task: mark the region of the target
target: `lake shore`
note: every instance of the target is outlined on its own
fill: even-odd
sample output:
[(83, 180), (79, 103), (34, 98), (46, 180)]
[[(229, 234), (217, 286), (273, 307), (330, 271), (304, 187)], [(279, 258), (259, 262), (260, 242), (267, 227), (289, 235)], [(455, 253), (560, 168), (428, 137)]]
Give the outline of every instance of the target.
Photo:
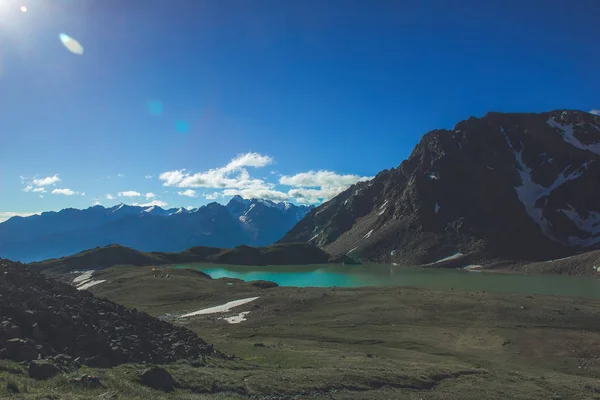
[[(184, 269), (160, 269), (157, 274), (171, 274), (170, 278), (156, 278), (144, 269), (120, 268), (97, 277), (114, 283), (98, 285), (91, 289), (94, 293), (138, 308), (194, 330), (221, 351), (234, 354), (243, 362), (255, 366), (246, 375), (245, 386), (258, 393), (280, 393), (283, 398), (291, 398), (301, 393), (315, 393), (315, 398), (384, 399), (410, 397), (425, 390), (427, 399), (447, 399), (459, 394), (463, 399), (512, 398), (518, 399), (583, 398), (593, 395), (600, 372), (600, 300), (572, 297), (501, 293), (487, 291), (437, 290), (409, 287), (309, 288), (282, 287), (260, 289), (251, 283), (229, 278), (207, 279)], [(255, 297), (252, 302), (232, 308), (228, 311), (180, 318), (182, 314), (222, 305), (231, 301)], [(242, 314), (244, 320), (233, 324), (224, 319)], [(131, 277), (136, 277), (136, 285), (127, 285)]]
[[(194, 269), (124, 266), (95, 271), (88, 278), (105, 281), (88, 289), (92, 293), (191, 329), (221, 352), (230, 355), (227, 359), (204, 359), (194, 364), (180, 363), (163, 365), (180, 384), (175, 393), (162, 394), (140, 387), (135, 378), (145, 365), (124, 365), (106, 370), (89, 368), (86, 372), (100, 377), (104, 387), (96, 389), (70, 387), (67, 378), (45, 382), (27, 381), (16, 373), (8, 376), (20, 386), (29, 388), (22, 396), (9, 394), (15, 398), (69, 391), (74, 399), (96, 397), (109, 390), (119, 393), (119, 398), (142, 399), (148, 398), (273, 399), (388, 399), (392, 398), (463, 399), (568, 399), (593, 398), (600, 390), (600, 300), (576, 297), (494, 292), (487, 290), (444, 290), (410, 287), (301, 288), (297, 287), (269, 287), (264, 283), (227, 278), (213, 279)], [(23, 367), (0, 361), (0, 379)], [(463, 276), (488, 275), (463, 272)], [(71, 281), (82, 274), (71, 274)], [(0, 397), (5, 394), (0, 386)]]

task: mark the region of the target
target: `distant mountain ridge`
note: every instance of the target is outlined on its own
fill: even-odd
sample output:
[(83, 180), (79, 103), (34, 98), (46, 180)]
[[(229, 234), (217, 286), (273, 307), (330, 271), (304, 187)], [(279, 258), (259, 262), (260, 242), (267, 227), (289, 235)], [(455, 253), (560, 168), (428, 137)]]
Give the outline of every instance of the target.
[(175, 208), (165, 210), (157, 206), (144, 207), (121, 204), (110, 208), (96, 206), (81, 210), (71, 208), (24, 217), (13, 217), (0, 224), (0, 257), (25, 262), (61, 257), (92, 248), (116, 243), (142, 251), (154, 251), (177, 252), (196, 246), (205, 246), (229, 248), (241, 245), (262, 246), (271, 244), (279, 239), (311, 210), (313, 206), (298, 206), (291, 203), (280, 203), (259, 199), (245, 199), (235, 195), (226, 206), (215, 202), (195, 209)]
[(562, 257), (597, 248), (600, 243), (600, 117), (586, 112), (570, 110), (557, 110), (543, 113), (488, 113), (482, 118), (472, 117), (459, 123), (451, 130), (433, 130), (424, 135), (409, 157), (396, 168), (382, 171), (371, 181), (358, 183), (312, 211), (281, 239), (279, 243), (304, 242), (315, 244), (334, 256), (347, 255), (362, 261), (397, 263), (402, 265), (425, 264), (454, 264), (458, 266), (498, 259), (515, 260), (541, 260)]
[(196, 246), (180, 252), (141, 252), (121, 245), (110, 245), (87, 250), (71, 255), (59, 258), (30, 263), (29, 266), (36, 270), (43, 270), (51, 274), (60, 274), (81, 269), (101, 269), (119, 265), (144, 266), (154, 266), (205, 262), (207, 263), (256, 266), (267, 265), (296, 265), (338, 263), (346, 261), (346, 259), (331, 258), (329, 254), (315, 246), (304, 243), (293, 243), (289, 244), (278, 244), (261, 247), (240, 246), (230, 249), (223, 249), (212, 247)]

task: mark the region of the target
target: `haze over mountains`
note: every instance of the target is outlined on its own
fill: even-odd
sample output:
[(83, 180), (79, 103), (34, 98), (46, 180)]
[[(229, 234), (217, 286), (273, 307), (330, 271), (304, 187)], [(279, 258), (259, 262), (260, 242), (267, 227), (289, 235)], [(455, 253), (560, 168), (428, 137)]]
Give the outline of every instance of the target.
[(396, 168), (382, 171), (371, 181), (358, 183), (312, 211), (279, 242), (307, 242), (315, 244), (334, 256), (344, 254), (365, 261), (411, 264), (432, 263), (443, 259), (476, 262), (498, 258), (516, 260), (536, 260), (567, 256), (576, 252), (595, 248), (600, 241), (600, 117), (587, 112), (558, 110), (544, 113), (488, 113), (482, 118), (472, 117), (457, 124), (453, 130), (434, 130), (425, 135), (409, 157)]
[(302, 218), (313, 207), (299, 206), (285, 202), (277, 203), (267, 200), (255, 199), (247, 200), (235, 195), (226, 206), (214, 202), (191, 211), (183, 208), (165, 210), (157, 206), (147, 207), (130, 206), (123, 204), (109, 208), (97, 206), (82, 210), (69, 208), (56, 212), (48, 212), (27, 217), (14, 217), (0, 224), (0, 257), (26, 262), (36, 261), (73, 254), (83, 250), (115, 243), (142, 251), (159, 251), (178, 252), (194, 246), (208, 246), (226, 248), (242, 245), (261, 246), (271, 244), (278, 240)]

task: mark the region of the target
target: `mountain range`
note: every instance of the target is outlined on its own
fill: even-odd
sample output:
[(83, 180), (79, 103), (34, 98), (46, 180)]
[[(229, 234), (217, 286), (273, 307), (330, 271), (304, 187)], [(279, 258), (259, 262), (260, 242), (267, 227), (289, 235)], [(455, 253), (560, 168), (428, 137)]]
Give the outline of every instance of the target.
[(594, 249), (600, 241), (600, 116), (568, 109), (542, 113), (505, 113), (491, 112), (480, 118), (472, 117), (459, 123), (452, 129), (433, 130), (424, 135), (409, 157), (396, 168), (382, 171), (371, 181), (357, 183), (331, 200), (314, 209), (281, 239), (279, 243), (304, 242), (315, 244), (333, 256), (347, 255), (362, 261), (394, 263), (405, 265), (420, 264), (442, 265), (476, 263), (498, 259), (523, 260), (541, 260), (568, 256), (578, 252)]
[(262, 246), (271, 244), (278, 240), (311, 210), (312, 206), (299, 206), (286, 202), (277, 203), (260, 199), (245, 199), (235, 195), (226, 206), (214, 202), (199, 208), (188, 210), (183, 208), (166, 210), (157, 206), (141, 207), (122, 204), (108, 208), (96, 206), (81, 210), (72, 208), (25, 217), (13, 217), (0, 224), (0, 257), (26, 262), (36, 261), (73, 254), (83, 250), (115, 243), (142, 251), (179, 252), (194, 246), (205, 246), (229, 248), (241, 245)]

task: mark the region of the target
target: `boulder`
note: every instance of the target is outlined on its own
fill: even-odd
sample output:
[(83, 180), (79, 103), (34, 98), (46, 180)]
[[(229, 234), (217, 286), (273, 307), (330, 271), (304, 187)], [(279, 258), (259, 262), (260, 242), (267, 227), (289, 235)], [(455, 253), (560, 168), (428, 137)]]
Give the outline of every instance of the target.
[(269, 281), (261, 280), (256, 280), (249, 283), (253, 286), (262, 289), (267, 289), (276, 287), (280, 286), (277, 283)]
[(152, 388), (157, 390), (161, 390), (167, 392), (172, 391), (176, 383), (170, 373), (163, 368), (154, 366), (143, 371), (140, 377), (140, 381), (143, 385), (148, 386)]
[(1, 328), (4, 332), (4, 336), (9, 339), (17, 338), (21, 338), (22, 337), (21, 330), (18, 326), (9, 321), (3, 321)]
[(34, 361), (29, 364), (28, 373), (31, 378), (38, 380), (46, 380), (51, 378), (57, 375), (61, 370), (56, 365), (46, 362), (42, 362)]
[(15, 361), (25, 361), (36, 360), (38, 357), (38, 353), (32, 344), (26, 340), (15, 338), (7, 341), (3, 350), (7, 350), (0, 353), (0, 357), (8, 359)]

